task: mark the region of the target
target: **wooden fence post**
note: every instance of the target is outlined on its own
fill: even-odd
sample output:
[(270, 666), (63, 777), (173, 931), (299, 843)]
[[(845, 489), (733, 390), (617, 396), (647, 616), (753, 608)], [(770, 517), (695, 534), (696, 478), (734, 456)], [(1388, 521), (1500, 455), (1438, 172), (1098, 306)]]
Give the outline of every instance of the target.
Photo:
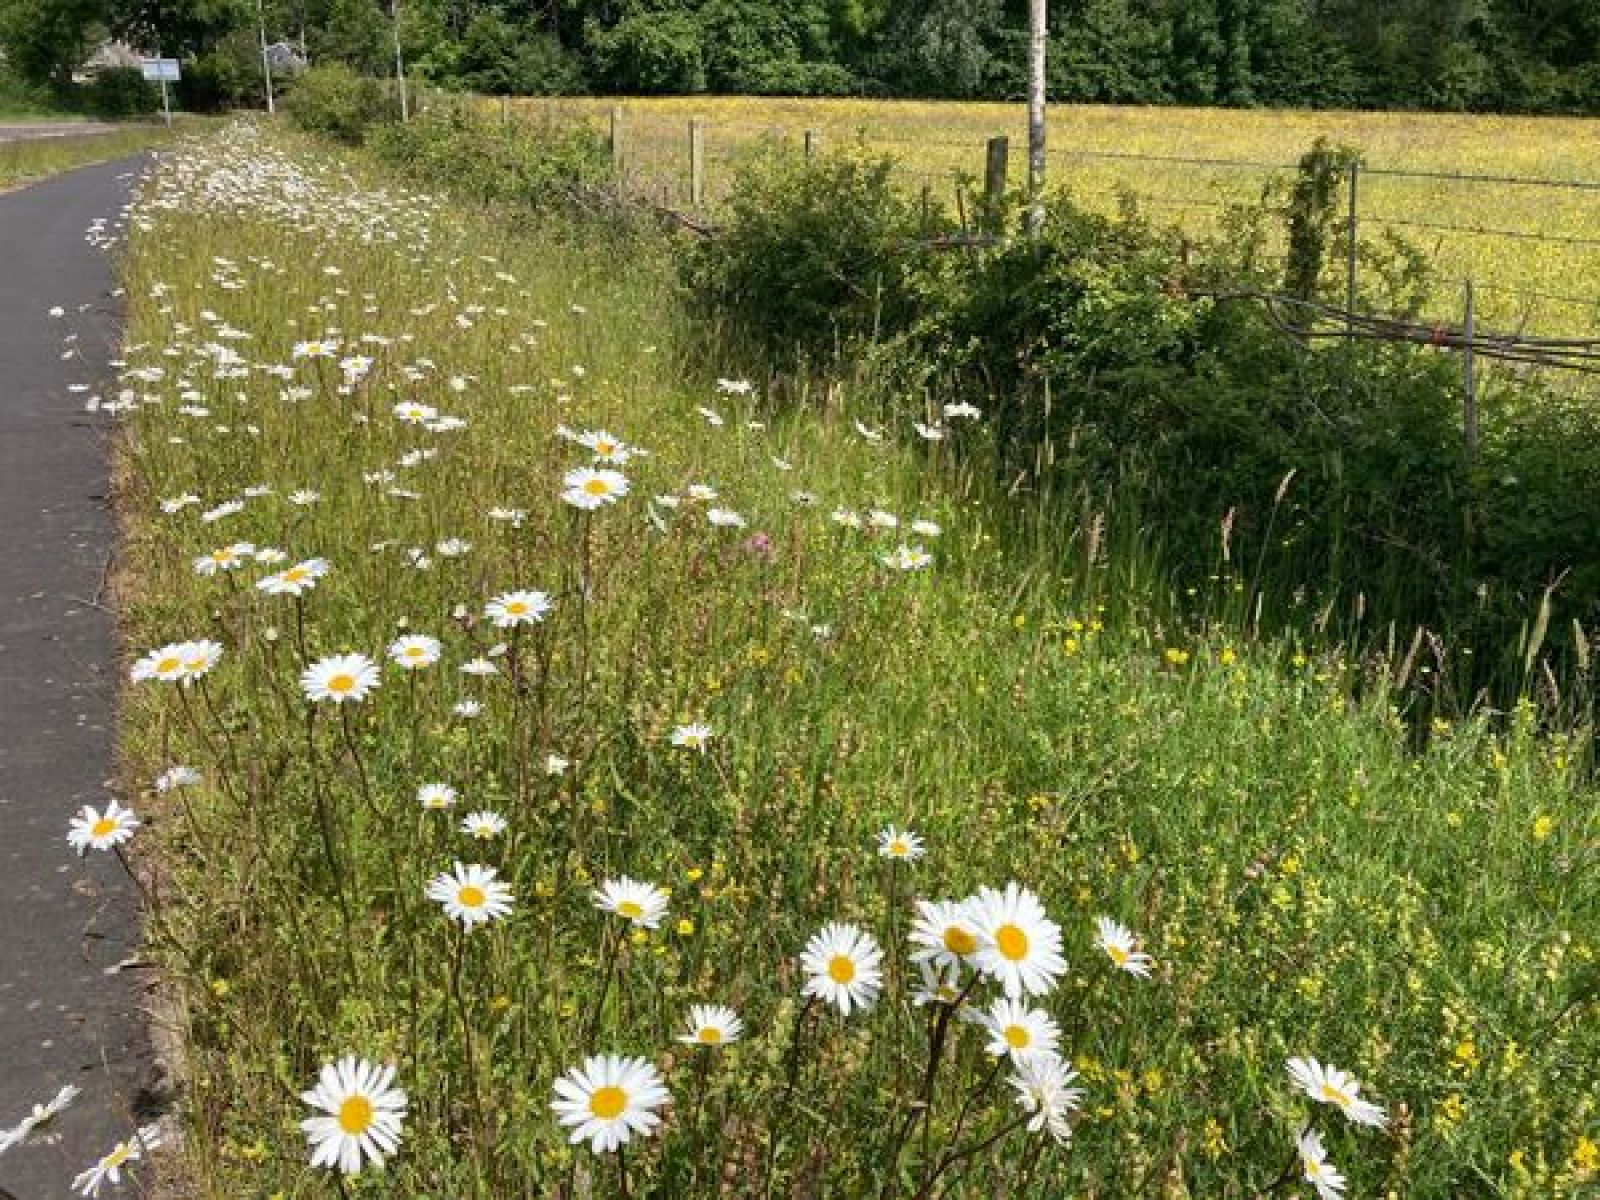
[(1350, 162), (1348, 180), (1348, 217), (1347, 232), (1348, 238), (1347, 261), (1347, 311), (1353, 313), (1356, 307), (1357, 296), (1358, 196), (1360, 164), (1358, 160)]
[(984, 217), (985, 233), (1000, 234), (1000, 218), (1008, 177), (1008, 162), (1009, 140), (1007, 136), (996, 136), (987, 141), (984, 183), (985, 212)]
[(807, 162), (811, 161), (817, 152), (819, 141), (819, 135), (817, 130), (808, 128), (804, 132), (804, 157)]
[(703, 124), (700, 119), (691, 119), (689, 123), (689, 201), (692, 208), (699, 208), (703, 202), (704, 164)]
[(621, 105), (616, 105), (611, 108), (610, 115), (610, 147), (613, 172), (620, 175), (622, 168), (622, 139), (623, 109)]
[(1478, 410), (1475, 381), (1475, 368), (1473, 344), (1474, 334), (1474, 293), (1472, 280), (1468, 278), (1464, 283), (1464, 315), (1462, 352), (1463, 362), (1463, 430), (1466, 459), (1469, 467), (1476, 465), (1479, 436)]

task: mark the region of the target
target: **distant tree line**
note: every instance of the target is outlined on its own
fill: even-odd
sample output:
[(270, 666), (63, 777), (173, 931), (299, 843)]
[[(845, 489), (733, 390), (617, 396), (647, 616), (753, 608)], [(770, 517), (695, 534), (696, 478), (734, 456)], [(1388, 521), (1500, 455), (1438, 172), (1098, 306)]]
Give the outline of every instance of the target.
[[(493, 93), (729, 93), (1010, 98), (1022, 96), (1027, 0), (262, 0), (269, 37), (303, 45), (313, 62), (337, 59), (379, 74), (392, 64), (391, 22), (396, 6), (403, 50), (416, 75), (441, 86)], [(1600, 113), (1600, 0), (1053, 0), (1050, 90), (1058, 100), (1143, 104), (1420, 108)], [(92, 41), (106, 32), (192, 59), (193, 89), (212, 91), (221, 102), (254, 88), (255, 0), (0, 0), (0, 41), (12, 71), (34, 81), (61, 80)]]

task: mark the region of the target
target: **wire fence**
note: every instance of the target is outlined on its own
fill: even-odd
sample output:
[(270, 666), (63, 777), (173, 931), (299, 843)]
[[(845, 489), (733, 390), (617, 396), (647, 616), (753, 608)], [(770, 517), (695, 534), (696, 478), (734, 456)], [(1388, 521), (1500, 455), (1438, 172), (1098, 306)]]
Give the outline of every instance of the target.
[[(1434, 320), (1460, 318), (1460, 290), (1469, 279), (1482, 295), (1480, 319), (1511, 328), (1578, 335), (1600, 330), (1600, 180), (1416, 168), (1362, 162), (1347, 175), (1349, 194), (1340, 232), (1365, 247), (1377, 248), (1379, 232), (1403, 237), (1423, 254), (1437, 279)], [(1059, 145), (1060, 132), (1047, 157), (1047, 180), (1091, 207), (1110, 209), (1126, 204), (1160, 214), (1197, 239), (1216, 233), (1225, 214), (1278, 194), (1299, 169), (1298, 162)], [(559, 120), (585, 120), (609, 139), (620, 174), (656, 203), (678, 207), (702, 223), (712, 222), (741, 164), (761, 145), (814, 154), (823, 143), (820, 132), (762, 120), (687, 121), (642, 115), (617, 105), (608, 113), (564, 114)], [(905, 186), (942, 207), (955, 207), (957, 193), (996, 185), (987, 141), (955, 136), (904, 137), (860, 132), (832, 143), (863, 153), (891, 157)], [(1021, 182), (1025, 140), (1012, 131), (1005, 134), (1019, 153), (1005, 156), (1001, 188)], [(1349, 298), (1363, 295), (1352, 277)], [(545, 121), (557, 120), (555, 108), (545, 108)], [(1350, 270), (1360, 270), (1359, 256), (1351, 256)]]

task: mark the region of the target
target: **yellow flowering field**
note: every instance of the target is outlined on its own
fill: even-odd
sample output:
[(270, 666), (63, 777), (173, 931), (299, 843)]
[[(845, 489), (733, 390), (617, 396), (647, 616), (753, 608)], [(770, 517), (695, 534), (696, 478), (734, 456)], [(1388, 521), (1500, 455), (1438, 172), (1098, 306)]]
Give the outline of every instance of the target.
[(1036, 521), (952, 448), (987, 436), (979, 408), (952, 405), (945, 442), (878, 425), (866, 388), (818, 377), (805, 408), (781, 408), (703, 337), (681, 292), (669, 237), (558, 214), (500, 213), (403, 188), (363, 158), (241, 122), (167, 154), (133, 206), (124, 275), (130, 307), (121, 392), (113, 402), (127, 561), (122, 759), (130, 814), (84, 813), (77, 841), (130, 856), (183, 1048), (183, 1167), (196, 1196), (421, 1197), (1555, 1196), (1581, 1194), (1597, 1177), (1595, 799), (1585, 737), (1545, 730), (1531, 704), (1410, 737), (1383, 658), (1247, 637), (1224, 617), (1245, 584), (1220, 571), (1209, 616), (1176, 625), (1143, 587), (1140, 561), (1096, 544), (1097, 528)]
[[(1225, 205), (1257, 200), (1270, 180), (1284, 178), (1318, 136), (1357, 147), (1369, 169), (1358, 186), (1363, 239), (1400, 235), (1421, 249), (1438, 276), (1432, 316), (1460, 319), (1460, 281), (1470, 276), (1478, 289), (1479, 319), (1491, 327), (1593, 337), (1600, 320), (1600, 121), (1581, 119), (1377, 112), (1268, 111), (1056, 105), (1049, 115), (1049, 180), (1092, 208), (1113, 209), (1131, 194), (1154, 220), (1201, 232), (1213, 230)], [(765, 139), (779, 139), (799, 151), (810, 128), (829, 146), (850, 145), (897, 159), (910, 189), (926, 186), (938, 202), (949, 203), (959, 174), (982, 178), (985, 139), (1002, 134), (1011, 138), (1010, 179), (1018, 187), (1026, 175), (1025, 115), (1021, 104), (715, 97), (517, 100), (507, 110), (525, 121), (584, 121), (607, 132), (613, 107), (621, 105), (623, 158), (647, 192), (679, 205), (687, 203), (688, 121), (702, 120), (706, 150), (706, 190), (711, 203), (725, 190), (742, 154)], [(1385, 170), (1587, 181), (1588, 189), (1382, 175)], [(1171, 157), (1253, 163), (1238, 167), (1159, 161)], [(1464, 232), (1479, 229), (1574, 240), (1567, 242)], [(1085, 153), (1135, 157), (1085, 158)]]

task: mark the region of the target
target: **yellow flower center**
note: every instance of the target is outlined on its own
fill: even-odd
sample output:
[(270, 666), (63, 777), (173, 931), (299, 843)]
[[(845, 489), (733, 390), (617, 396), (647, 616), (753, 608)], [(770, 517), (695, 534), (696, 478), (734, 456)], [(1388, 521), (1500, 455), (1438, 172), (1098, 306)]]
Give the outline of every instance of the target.
[(906, 842), (897, 839), (891, 842), (888, 847), (888, 851), (891, 857), (905, 857), (909, 852), (909, 848)]
[(90, 831), (92, 836), (97, 838), (107, 836), (116, 830), (117, 822), (109, 816), (103, 816), (94, 822)]
[(352, 1136), (358, 1136), (366, 1131), (371, 1123), (374, 1114), (373, 1105), (367, 1097), (360, 1095), (353, 1095), (344, 1100), (340, 1106), (337, 1118), (339, 1126), (343, 1132)]
[(486, 901), (485, 892), (480, 888), (471, 884), (460, 887), (457, 895), (458, 903), (464, 907), (471, 908), (477, 908), (483, 906)]
[(596, 477), (586, 480), (582, 485), (582, 490), (591, 495), (598, 496), (603, 496), (609, 493), (611, 486), (602, 478)]
[(589, 1103), (589, 1109), (594, 1117), (604, 1120), (614, 1120), (626, 1109), (627, 1097), (622, 1087), (607, 1085), (597, 1089), (592, 1093)]
[(167, 674), (178, 670), (182, 665), (182, 659), (176, 656), (168, 656), (161, 659), (156, 663), (155, 670), (158, 674)]
[(614, 451), (615, 447), (611, 442), (602, 440), (596, 443), (594, 449), (596, 454), (603, 457), (611, 455)]
[(722, 1032), (715, 1027), (707, 1026), (702, 1028), (698, 1031), (697, 1038), (702, 1044), (717, 1044), (721, 1042), (723, 1037)]
[(1321, 1095), (1323, 1099), (1341, 1107), (1348, 1107), (1352, 1102), (1352, 1097), (1329, 1083), (1324, 1083), (1321, 1088)]
[(1128, 960), (1130, 956), (1128, 951), (1119, 945), (1113, 944), (1108, 944), (1105, 948), (1108, 955), (1116, 966), (1123, 966)]
[(282, 576), (283, 581), (287, 583), (297, 583), (302, 581), (307, 577), (308, 573), (304, 568), (296, 566), (289, 569), (284, 572)]
[(630, 920), (637, 920), (643, 917), (644, 911), (640, 903), (630, 900), (625, 900), (617, 903), (616, 910), (619, 914)]
[(963, 957), (970, 955), (977, 949), (977, 942), (974, 936), (964, 928), (952, 925), (946, 928), (943, 935), (943, 945), (950, 952)]
[(1000, 926), (994, 936), (997, 949), (1004, 958), (1014, 962), (1019, 961), (1027, 956), (1029, 948), (1029, 941), (1025, 932), (1013, 923)]
[(406, 657), (415, 659), (424, 657), (426, 652), (423, 647), (413, 645), (405, 648), (403, 653)]
[(225, 563), (229, 561), (233, 558), (233, 552), (229, 549), (220, 549), (212, 553), (211, 558), (218, 563)]
[(1322, 1165), (1314, 1159), (1306, 1155), (1303, 1159), (1304, 1172), (1307, 1180), (1314, 1180), (1320, 1177), (1322, 1173)]
[(193, 672), (198, 672), (204, 670), (207, 665), (207, 660), (204, 656), (193, 658), (185, 661), (184, 665), (187, 670)]
[(131, 1158), (132, 1148), (129, 1143), (124, 1142), (117, 1144), (115, 1148), (104, 1157), (101, 1166), (108, 1168), (120, 1167)]
[(836, 955), (828, 963), (827, 971), (830, 978), (836, 983), (846, 985), (852, 982), (856, 975), (856, 966), (850, 957), (843, 955)]
[(341, 694), (349, 692), (355, 687), (356, 681), (354, 677), (347, 673), (341, 673), (330, 678), (327, 683), (327, 691)]
[(1009, 1025), (1004, 1028), (1003, 1037), (1010, 1047), (1018, 1050), (1027, 1048), (1031, 1042), (1031, 1038), (1028, 1032), (1022, 1025)]

